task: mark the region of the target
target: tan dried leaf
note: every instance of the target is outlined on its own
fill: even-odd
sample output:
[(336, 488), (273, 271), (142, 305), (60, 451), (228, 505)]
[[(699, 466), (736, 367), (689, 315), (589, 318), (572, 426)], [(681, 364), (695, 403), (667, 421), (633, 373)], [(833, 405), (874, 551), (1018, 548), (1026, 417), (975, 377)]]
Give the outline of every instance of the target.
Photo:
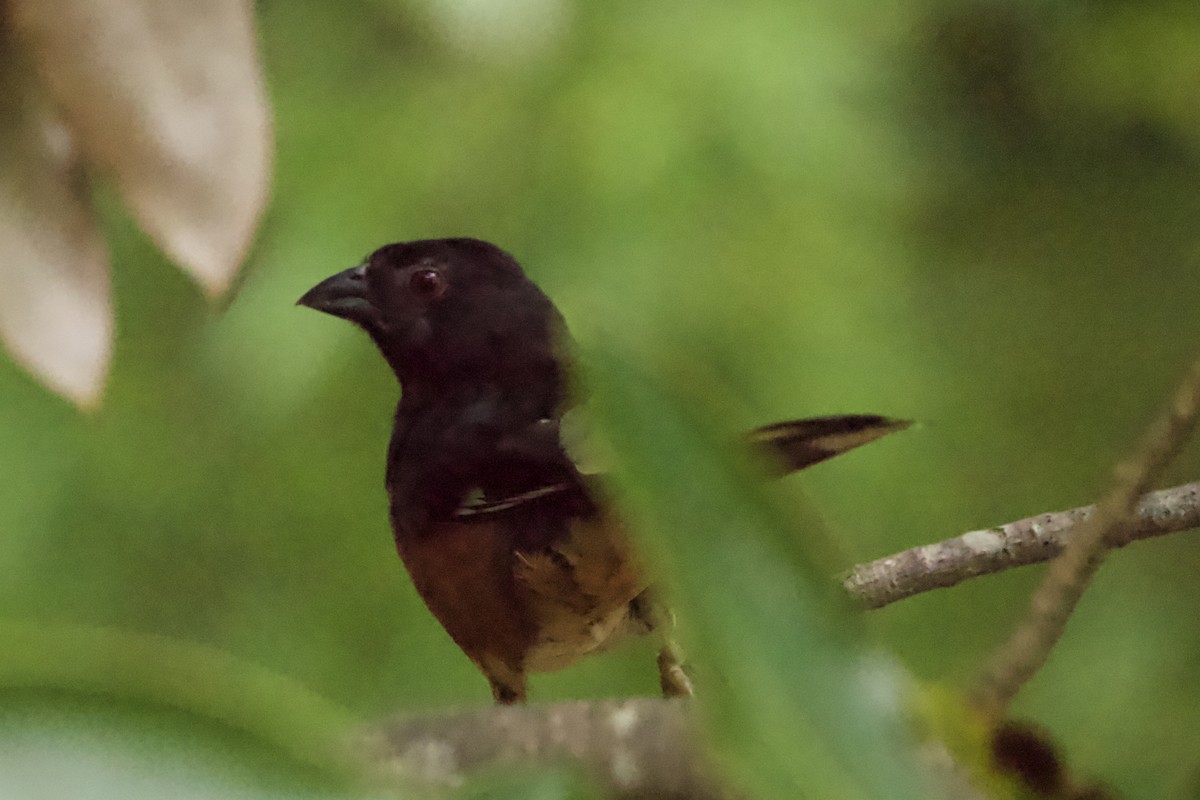
[(138, 221), (157, 243), (212, 296), (225, 291), (245, 256), (267, 198), (271, 155), (270, 117), (258, 58), (250, 0), (8, 0), (13, 26), (33, 53), (43, 82), (87, 157), (111, 173)]
[(88, 196), (87, 186), (71, 136), (39, 94), (31, 72), (0, 28), (0, 335), (12, 356), (54, 391), (87, 408), (98, 403), (112, 349), (113, 328), (106, 248)]

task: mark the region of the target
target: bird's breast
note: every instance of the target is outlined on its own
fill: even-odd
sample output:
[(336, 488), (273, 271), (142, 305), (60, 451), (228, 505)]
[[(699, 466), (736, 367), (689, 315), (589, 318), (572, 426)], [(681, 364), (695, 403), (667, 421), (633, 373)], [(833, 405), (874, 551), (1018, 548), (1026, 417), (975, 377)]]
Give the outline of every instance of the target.
[(449, 521), (433, 525), (416, 535), (397, 535), (397, 548), (419, 594), (458, 646), (487, 672), (491, 665), (501, 664), (509, 669), (519, 670), (527, 652), (537, 640), (537, 627), (517, 589), (513, 571), (513, 556), (504, 527), (495, 521), (467, 523)]
[(511, 515), (503, 518), (466, 522), (451, 520), (433, 524), (417, 536), (397, 536), (398, 550), (424, 602), (463, 651), (481, 666), (503, 664), (512, 669), (535, 672), (559, 670), (590, 654), (606, 649), (632, 633), (645, 631), (644, 626), (632, 613), (630, 604), (646, 587), (621, 527), (604, 518), (563, 520), (551, 544), (530, 549), (517, 544), (547, 537), (530, 536), (530, 528), (546, 523), (528, 515)]

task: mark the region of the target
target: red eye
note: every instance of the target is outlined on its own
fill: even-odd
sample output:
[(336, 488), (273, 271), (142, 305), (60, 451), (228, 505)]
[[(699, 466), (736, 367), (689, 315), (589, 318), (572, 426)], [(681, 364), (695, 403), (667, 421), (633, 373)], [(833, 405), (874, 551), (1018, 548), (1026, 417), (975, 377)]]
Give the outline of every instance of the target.
[(411, 274), (409, 280), (409, 289), (417, 297), (424, 300), (434, 300), (440, 297), (447, 288), (445, 280), (441, 272), (435, 269), (420, 269)]

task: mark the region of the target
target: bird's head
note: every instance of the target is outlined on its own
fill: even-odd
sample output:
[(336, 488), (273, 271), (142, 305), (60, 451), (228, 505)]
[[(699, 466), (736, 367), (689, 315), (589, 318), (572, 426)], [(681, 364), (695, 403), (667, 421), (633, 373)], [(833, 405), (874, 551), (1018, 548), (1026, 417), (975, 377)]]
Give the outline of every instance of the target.
[(543, 369), (556, 360), (556, 338), (562, 331), (562, 319), (548, 298), (528, 279), (514, 257), (492, 244), (468, 237), (389, 244), (376, 250), (359, 266), (337, 273), (311, 288), (297, 303), (354, 322), (369, 334), (408, 391), (410, 383), (494, 380), (499, 376), (520, 379), (529, 368)]

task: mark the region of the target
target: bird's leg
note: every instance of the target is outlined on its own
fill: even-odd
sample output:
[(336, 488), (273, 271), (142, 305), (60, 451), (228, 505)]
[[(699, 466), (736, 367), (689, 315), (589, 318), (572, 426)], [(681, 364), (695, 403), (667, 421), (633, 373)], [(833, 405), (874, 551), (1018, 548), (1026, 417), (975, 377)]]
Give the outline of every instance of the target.
[(678, 647), (672, 638), (664, 635), (664, 642), (658, 653), (657, 661), (660, 677), (660, 685), (664, 698), (693, 696), (693, 687), (690, 679), (684, 670), (681, 654)]
[(502, 681), (489, 676), (493, 697), (497, 705), (508, 705), (526, 702), (526, 683), (522, 674), (519, 681)]
[(508, 705), (526, 702), (527, 679), (523, 669), (502, 658), (487, 655), (474, 660), (489, 681), (495, 703), (499, 705)]
[(693, 695), (692, 683), (683, 666), (684, 661), (681, 651), (670, 632), (674, 626), (674, 619), (671, 613), (648, 588), (631, 602), (631, 613), (645, 628), (646, 632), (652, 633), (660, 638), (661, 643), (657, 658), (661, 690), (664, 697), (689, 697)]

